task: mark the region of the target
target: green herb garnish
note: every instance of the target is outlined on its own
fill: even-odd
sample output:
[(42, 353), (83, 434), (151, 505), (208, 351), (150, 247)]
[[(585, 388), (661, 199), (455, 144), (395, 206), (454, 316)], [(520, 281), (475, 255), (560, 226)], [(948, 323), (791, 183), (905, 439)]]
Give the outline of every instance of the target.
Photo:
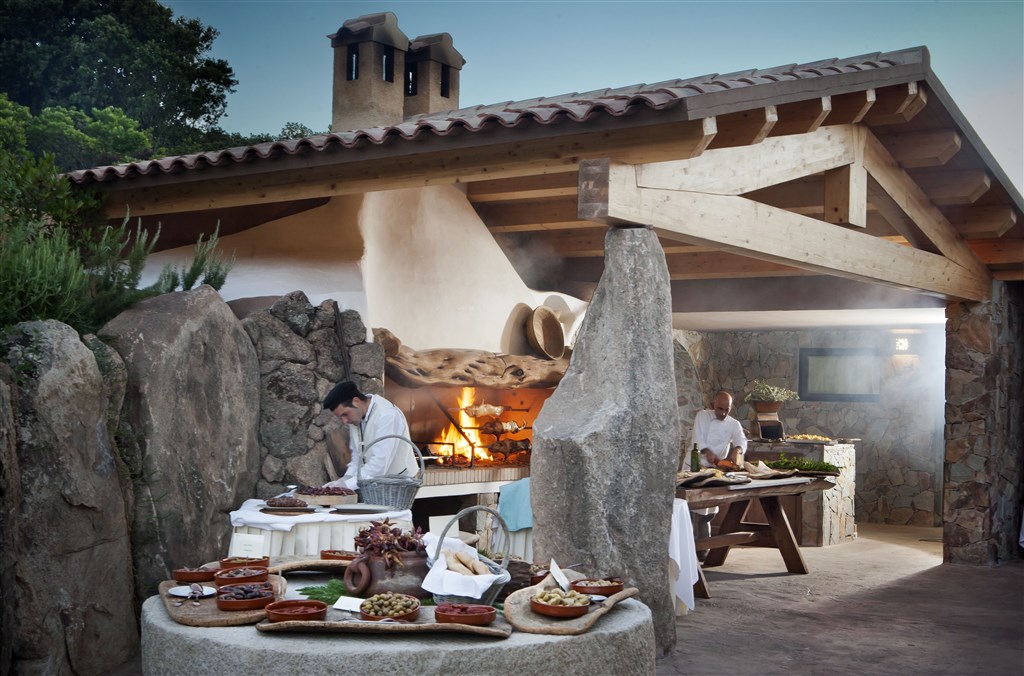
[(339, 597), (346, 594), (346, 588), (343, 580), (334, 578), (325, 585), (302, 587), (297, 592), (313, 600), (318, 600), (331, 605), (337, 602)]
[(808, 460), (804, 458), (788, 457), (784, 454), (780, 454), (779, 460), (766, 462), (767, 466), (773, 469), (783, 470), (792, 469), (808, 471), (825, 472), (834, 472), (838, 473), (841, 468), (826, 462)]

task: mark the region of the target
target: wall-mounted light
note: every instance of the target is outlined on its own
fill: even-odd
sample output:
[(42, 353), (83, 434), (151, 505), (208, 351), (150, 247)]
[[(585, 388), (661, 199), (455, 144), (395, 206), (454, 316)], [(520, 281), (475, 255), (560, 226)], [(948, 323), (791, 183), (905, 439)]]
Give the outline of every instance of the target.
[(906, 355), (911, 354), (917, 354), (920, 346), (916, 344), (921, 337), (921, 331), (916, 329), (891, 329), (892, 339), (891, 345), (894, 354)]
[(909, 337), (903, 336), (898, 336), (895, 338), (894, 347), (895, 351), (905, 353), (910, 351), (910, 341)]

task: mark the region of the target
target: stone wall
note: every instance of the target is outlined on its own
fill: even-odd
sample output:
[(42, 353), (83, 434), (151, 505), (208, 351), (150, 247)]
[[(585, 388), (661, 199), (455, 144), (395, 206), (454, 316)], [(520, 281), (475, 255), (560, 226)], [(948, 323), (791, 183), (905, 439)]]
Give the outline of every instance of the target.
[(947, 307), (946, 408), (944, 508), (944, 559), (949, 563), (993, 564), (1021, 556), (1017, 538), (1020, 531), (1022, 499), (1024, 488), (1022, 417), (1024, 413), (1024, 386), (1022, 379), (1024, 320), (1024, 284), (993, 282), (993, 300), (982, 303), (952, 303)]
[(700, 333), (675, 331), (676, 339), (685, 346), (693, 358), (705, 402), (720, 388), (735, 394), (734, 414), (748, 430), (756, 415), (743, 400), (745, 390), (755, 378), (797, 390), (799, 381), (799, 352), (801, 348), (873, 348), (879, 351), (883, 363), (880, 402), (789, 401), (779, 414), (787, 433), (821, 434), (835, 438), (857, 439), (856, 513), (858, 521), (934, 526), (941, 523), (940, 497), (943, 383), (942, 378), (943, 335), (936, 330), (914, 334), (915, 354), (893, 355), (892, 350), (893, 332), (880, 329), (846, 330), (822, 330)]

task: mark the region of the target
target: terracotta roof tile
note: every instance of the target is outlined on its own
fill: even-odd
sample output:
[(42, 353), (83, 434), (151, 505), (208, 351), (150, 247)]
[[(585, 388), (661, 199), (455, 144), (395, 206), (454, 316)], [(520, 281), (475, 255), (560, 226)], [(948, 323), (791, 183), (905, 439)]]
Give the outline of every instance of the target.
[[(460, 129), (476, 132), (494, 124), (510, 128), (529, 121), (547, 125), (564, 118), (582, 124), (599, 115), (624, 116), (640, 106), (656, 110), (666, 110), (700, 98), (757, 87), (773, 88), (786, 81), (833, 77), (903, 65), (927, 64), (928, 57), (926, 48), (919, 47), (895, 52), (869, 54), (843, 59), (830, 59), (804, 64), (791, 64), (763, 70), (745, 70), (723, 75), (717, 74), (577, 93), (476, 106), (413, 117), (397, 125), (277, 141), (250, 146), (76, 171), (68, 174), (75, 183), (108, 182), (122, 178), (181, 172), (207, 166), (225, 166), (231, 164), (266, 160), (283, 155), (322, 151), (329, 147), (351, 148), (366, 143), (380, 145), (390, 138), (410, 140), (425, 134), (447, 136)], [(771, 91), (751, 97), (760, 106)]]

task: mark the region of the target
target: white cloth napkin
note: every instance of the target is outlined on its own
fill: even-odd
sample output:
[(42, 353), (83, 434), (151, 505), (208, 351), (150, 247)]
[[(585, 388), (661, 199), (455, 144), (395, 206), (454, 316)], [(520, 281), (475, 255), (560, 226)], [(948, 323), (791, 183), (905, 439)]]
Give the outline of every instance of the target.
[[(480, 599), (483, 595), (500, 576), (491, 574), (468, 576), (448, 570), (445, 557), (441, 554), (433, 563), (422, 584), (424, 590), (440, 595), (461, 596)], [(441, 547), (442, 551), (447, 550), (468, 552), (474, 559), (479, 559), (478, 552), (458, 539), (445, 537)], [(432, 533), (428, 533), (423, 537), (429, 557), (433, 557), (436, 551), (439, 537)]]
[(695, 608), (693, 586), (698, 580), (698, 563), (695, 546), (693, 529), (689, 509), (686, 500), (675, 498), (673, 504), (669, 542), (669, 556), (676, 574), (673, 587), (677, 602), (684, 604), (690, 611)]
[(264, 500), (250, 499), (244, 502), (238, 510), (230, 512), (231, 527), (246, 526), (275, 531), (291, 531), (296, 524), (331, 522), (360, 522), (381, 521), (388, 518), (394, 521), (412, 521), (411, 509), (371, 514), (333, 514), (328, 509), (307, 513), (300, 513), (294, 516), (283, 516), (263, 513), (259, 510), (266, 506)]

